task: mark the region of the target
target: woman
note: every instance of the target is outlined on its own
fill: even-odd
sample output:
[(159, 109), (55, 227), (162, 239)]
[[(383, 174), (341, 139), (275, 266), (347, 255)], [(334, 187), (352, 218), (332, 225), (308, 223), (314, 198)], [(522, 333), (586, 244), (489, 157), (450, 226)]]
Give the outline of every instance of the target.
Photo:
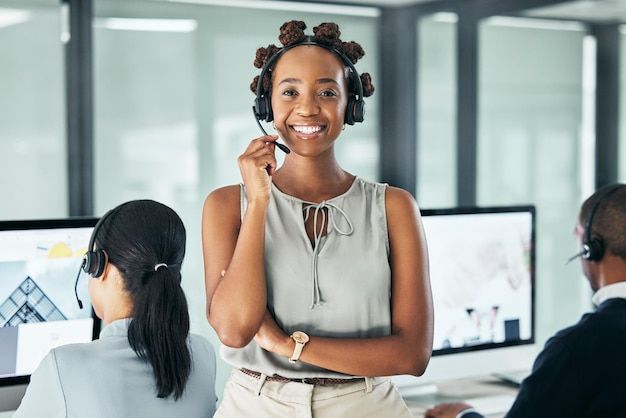
[[(215, 416), (234, 417), (254, 416), (373, 417), (410, 417), (409, 411), (390, 380), (380, 377), (401, 374), (422, 375), (431, 355), (433, 316), (425, 243), (417, 204), (407, 191), (367, 181), (342, 169), (335, 157), (334, 146), (345, 125), (363, 120), (363, 97), (373, 94), (369, 73), (358, 76), (353, 65), (364, 53), (359, 44), (341, 41), (338, 26), (329, 22), (314, 28), (314, 36), (304, 35), (304, 22), (291, 21), (281, 26), (281, 49), (273, 45), (258, 50), (255, 65), (264, 70), (251, 86), (257, 96), (255, 111), (257, 118), (272, 121), (278, 134), (253, 139), (238, 161), (244, 184), (219, 188), (207, 196), (203, 214), (203, 236), (208, 319), (223, 344), (222, 357), (235, 368), (225, 389), (224, 398)], [(275, 148), (278, 137), (291, 149), (280, 169), (276, 166)]]
[(89, 250), (84, 259), (82, 269), (90, 273), (89, 292), (94, 310), (105, 326), (100, 335), (100, 339), (87, 344), (72, 344), (53, 349), (43, 360), (32, 376), (27, 392), (14, 417), (109, 417), (114, 418), (136, 416), (163, 417), (211, 417), (215, 409), (215, 355), (209, 343), (201, 337), (189, 334), (189, 317), (186, 299), (180, 284), (181, 278), (180, 269), (184, 258), (186, 233), (182, 221), (171, 208), (151, 200), (138, 200), (125, 203), (106, 213), (94, 228)]

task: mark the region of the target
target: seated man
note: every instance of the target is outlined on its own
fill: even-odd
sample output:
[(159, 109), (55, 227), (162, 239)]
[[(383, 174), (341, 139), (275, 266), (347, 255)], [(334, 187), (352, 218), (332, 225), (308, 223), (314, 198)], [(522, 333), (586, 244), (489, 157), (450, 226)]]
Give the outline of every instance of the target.
[[(626, 417), (626, 184), (617, 184), (601, 188), (582, 204), (575, 231), (582, 248), (581, 252), (572, 258), (581, 257), (582, 269), (594, 292), (593, 303), (597, 308), (595, 312), (584, 315), (577, 324), (560, 331), (550, 338), (536, 360), (531, 375), (523, 381), (515, 403), (507, 414), (506, 418), (575, 417)], [(482, 418), (481, 414), (466, 403), (441, 404), (425, 412), (426, 418)]]

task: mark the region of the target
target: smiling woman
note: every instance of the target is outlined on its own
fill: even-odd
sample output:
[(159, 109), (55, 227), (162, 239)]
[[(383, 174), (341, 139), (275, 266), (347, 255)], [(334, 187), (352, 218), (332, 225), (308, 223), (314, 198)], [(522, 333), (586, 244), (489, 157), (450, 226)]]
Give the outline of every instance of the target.
[[(273, 108), (275, 114), (274, 125), (276, 130), (290, 148), (295, 149), (297, 154), (305, 153), (309, 155), (322, 152), (330, 148), (340, 132), (344, 123), (344, 110), (347, 104), (348, 90), (342, 64), (338, 57), (331, 52), (316, 46), (306, 45), (286, 52), (272, 75), (275, 86), (271, 93)], [(298, 72), (302, 62), (312, 63)], [(296, 72), (300, 73), (298, 78), (290, 77)]]
[[(345, 125), (364, 121), (364, 98), (374, 93), (369, 73), (359, 75), (354, 65), (365, 53), (358, 43), (341, 41), (338, 25), (326, 22), (313, 29), (314, 36), (304, 35), (305, 23), (291, 20), (280, 27), (282, 48), (272, 45), (258, 50), (254, 65), (263, 70), (250, 87), (256, 93), (255, 114), (259, 120), (273, 121), (277, 134), (254, 138), (238, 160), (243, 184), (218, 188), (207, 197), (203, 214), (203, 240), (208, 319), (223, 343), (222, 356), (234, 369), (216, 416), (244, 417), (253, 409), (255, 416), (309, 416), (410, 417), (410, 413), (393, 384), (382, 376), (424, 373), (432, 349), (432, 304), (425, 242), (417, 204), (407, 191), (363, 179), (342, 169), (335, 156), (335, 145)], [(275, 143), (279, 137), (291, 150), (280, 169), (275, 160)]]

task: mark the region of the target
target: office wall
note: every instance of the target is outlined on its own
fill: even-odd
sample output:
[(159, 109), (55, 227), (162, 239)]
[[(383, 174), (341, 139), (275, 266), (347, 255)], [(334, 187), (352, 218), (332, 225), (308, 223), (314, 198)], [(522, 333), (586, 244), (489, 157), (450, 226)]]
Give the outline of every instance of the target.
[[(95, 204), (97, 215), (123, 201), (138, 198), (152, 198), (168, 204), (180, 214), (187, 228), (187, 255), (183, 269), (183, 284), (190, 306), (192, 331), (207, 336), (217, 350), (219, 341), (205, 319), (205, 299), (200, 234), (202, 205), (207, 194), (215, 187), (241, 182), (236, 161), (251, 139), (261, 135), (251, 112), (254, 97), (249, 88), (250, 81), (260, 71), (252, 66), (256, 47), (276, 43), (280, 25), (286, 20), (303, 19), (309, 27), (308, 31), (321, 22), (334, 21), (340, 25), (343, 40), (359, 40), (368, 55), (356, 65), (358, 70), (371, 72), (376, 85), (377, 79), (377, 18), (364, 16), (346, 16), (309, 12), (290, 13), (283, 11), (163, 3), (147, 1), (96, 1), (94, 42), (95, 92)], [(378, 161), (378, 121), (377, 94), (367, 99), (366, 123), (346, 128), (337, 145), (337, 157), (346, 169), (369, 179), (376, 180)], [(217, 387), (220, 397), (230, 368), (219, 359)], [(271, 132), (271, 124), (266, 124), (266, 129)], [(320, 11), (329, 8), (317, 6)]]
[(67, 188), (64, 91), (64, 73), (63, 46), (60, 39), (60, 8), (57, 0), (14, 2), (0, 1), (0, 189), (2, 193), (0, 200), (0, 219), (55, 218), (67, 216)]

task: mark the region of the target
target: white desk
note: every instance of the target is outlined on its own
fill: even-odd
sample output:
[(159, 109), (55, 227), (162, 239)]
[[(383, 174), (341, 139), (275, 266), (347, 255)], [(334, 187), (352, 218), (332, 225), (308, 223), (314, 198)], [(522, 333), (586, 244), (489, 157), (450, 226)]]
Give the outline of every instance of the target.
[[(486, 398), (503, 395), (509, 395), (512, 400), (517, 393), (517, 389), (510, 385), (504, 383), (500, 380), (490, 376), (481, 376), (472, 378), (454, 380), (442, 382), (437, 385), (439, 390), (437, 394), (429, 395), (422, 395), (418, 397), (408, 396), (405, 400), (411, 412), (415, 418), (423, 418), (423, 414), (428, 407), (426, 406), (444, 402), (454, 402), (463, 401), (471, 404), (471, 398)], [(487, 414), (479, 410), (479, 411), (489, 418), (500, 418), (505, 415), (506, 410), (499, 413)], [(6, 412), (0, 412), (0, 418), (11, 418), (14, 411), (8, 411)]]
[[(464, 402), (472, 404), (472, 399), (477, 399), (474, 406), (476, 406), (478, 411), (490, 418), (499, 418), (504, 416), (517, 393), (517, 388), (491, 376), (479, 376), (471, 378), (460, 379), (442, 382), (437, 385), (438, 389), (437, 393), (430, 395), (411, 396), (410, 394), (404, 397), (406, 402), (415, 418), (422, 418), (425, 410), (434, 405), (439, 403), (450, 402)], [(502, 411), (495, 413), (487, 413), (487, 410), (481, 411), (479, 407), (481, 401), (495, 406), (495, 404), (509, 406), (502, 406)]]

